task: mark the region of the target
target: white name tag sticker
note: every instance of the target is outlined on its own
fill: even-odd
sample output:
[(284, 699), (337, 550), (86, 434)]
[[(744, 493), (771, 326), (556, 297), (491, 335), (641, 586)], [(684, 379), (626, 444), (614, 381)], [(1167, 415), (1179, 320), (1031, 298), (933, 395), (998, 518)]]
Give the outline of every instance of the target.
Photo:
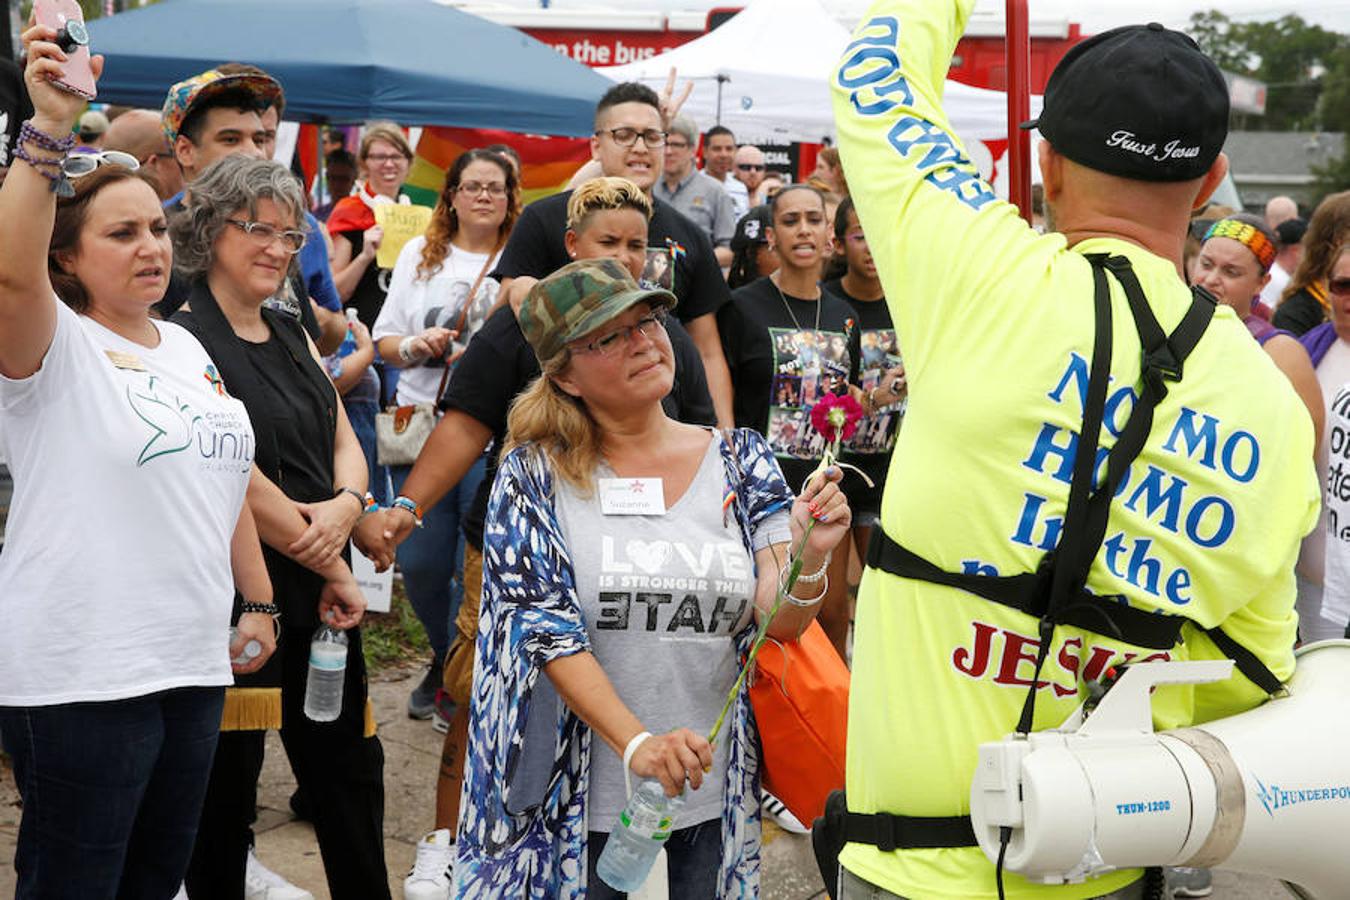
[(604, 515), (664, 515), (666, 511), (664, 503), (663, 478), (599, 478), (598, 482), (601, 510)]

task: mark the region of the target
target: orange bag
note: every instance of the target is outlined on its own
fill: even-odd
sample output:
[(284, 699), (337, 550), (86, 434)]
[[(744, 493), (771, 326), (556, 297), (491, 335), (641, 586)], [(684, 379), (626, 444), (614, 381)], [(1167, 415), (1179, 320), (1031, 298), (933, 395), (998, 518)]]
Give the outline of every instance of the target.
[(769, 638), (758, 654), (750, 695), (762, 746), (762, 782), (765, 789), (780, 799), (802, 823), (810, 823), (822, 815), (830, 792), (844, 787), (849, 683), (850, 672), (819, 624), (813, 621), (797, 641), (782, 642)]

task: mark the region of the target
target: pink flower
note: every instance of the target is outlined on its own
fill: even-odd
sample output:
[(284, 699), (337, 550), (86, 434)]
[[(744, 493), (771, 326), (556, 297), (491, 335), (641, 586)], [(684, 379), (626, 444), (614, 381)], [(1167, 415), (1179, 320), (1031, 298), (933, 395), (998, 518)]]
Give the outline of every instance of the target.
[(828, 393), (810, 409), (810, 420), (812, 425), (830, 444), (853, 436), (864, 413), (860, 404), (849, 394), (832, 395)]

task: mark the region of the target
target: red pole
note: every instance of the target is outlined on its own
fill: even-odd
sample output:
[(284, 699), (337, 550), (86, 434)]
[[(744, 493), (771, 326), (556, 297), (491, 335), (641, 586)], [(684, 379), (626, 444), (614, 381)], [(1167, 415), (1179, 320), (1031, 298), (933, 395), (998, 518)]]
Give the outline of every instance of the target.
[(1030, 53), (1027, 0), (1006, 0), (1006, 38), (1005, 42), (1009, 148), (1008, 152), (1009, 198), (1029, 223), (1032, 219), (1031, 186), (1030, 134), (1018, 126), (1030, 118)]

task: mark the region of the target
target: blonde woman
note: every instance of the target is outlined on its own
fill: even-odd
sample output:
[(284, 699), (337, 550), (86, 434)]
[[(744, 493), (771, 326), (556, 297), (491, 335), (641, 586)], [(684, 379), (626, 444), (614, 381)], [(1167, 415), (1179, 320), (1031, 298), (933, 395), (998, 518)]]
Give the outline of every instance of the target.
[[(824, 594), (828, 559), (852, 521), (835, 472), (814, 478), (796, 502), (765, 442), (754, 431), (719, 432), (674, 421), (661, 408), (674, 377), (671, 345), (662, 322), (675, 297), (664, 290), (643, 290), (616, 259), (574, 261), (535, 285), (521, 307), (520, 324), (544, 372), (515, 403), (484, 529), (482, 618), (478, 641), (456, 876), (460, 897), (611, 898), (622, 896), (595, 877), (595, 865), (624, 803), (624, 760), (640, 778), (659, 780), (669, 796), (688, 791), (668, 846), (672, 897), (753, 896), (758, 890), (759, 796), (755, 789), (758, 761), (747, 695), (738, 697), (725, 739), (713, 748), (706, 739), (758, 619), (772, 602), (791, 547), (799, 547), (807, 581), (799, 583), (769, 633), (791, 639), (810, 623)], [(811, 516), (819, 522), (803, 544), (802, 534)]]
[[(469, 694), (481, 593), (483, 525), (499, 452), (506, 439), (507, 415), (512, 403), (540, 373), (538, 362), (509, 306), (494, 313), (468, 346), (451, 379), (445, 397), (446, 412), (401, 488), (413, 505), (436, 509), (447, 495), (460, 489), (489, 445), (495, 448), (464, 520), (464, 598), (458, 612), (444, 675), (444, 688), (455, 709), (448, 729), (437, 788), (435, 829), (418, 843), (413, 871), (405, 883), (405, 897), (421, 900), (444, 900), (448, 897), (455, 849), (451, 838), (458, 824), (469, 709)], [(635, 279), (642, 270), (646, 256), (651, 201), (633, 182), (620, 178), (599, 178), (585, 184), (569, 197), (566, 245), (574, 258), (617, 257)], [(672, 418), (709, 425), (715, 417), (696, 346), (674, 321), (667, 320), (676, 352), (676, 385), (662, 402)], [(393, 550), (414, 535), (414, 517), (404, 508), (395, 507), (379, 513), (371, 525), (382, 524), (387, 546), (376, 553), (384, 564), (392, 563)]]

